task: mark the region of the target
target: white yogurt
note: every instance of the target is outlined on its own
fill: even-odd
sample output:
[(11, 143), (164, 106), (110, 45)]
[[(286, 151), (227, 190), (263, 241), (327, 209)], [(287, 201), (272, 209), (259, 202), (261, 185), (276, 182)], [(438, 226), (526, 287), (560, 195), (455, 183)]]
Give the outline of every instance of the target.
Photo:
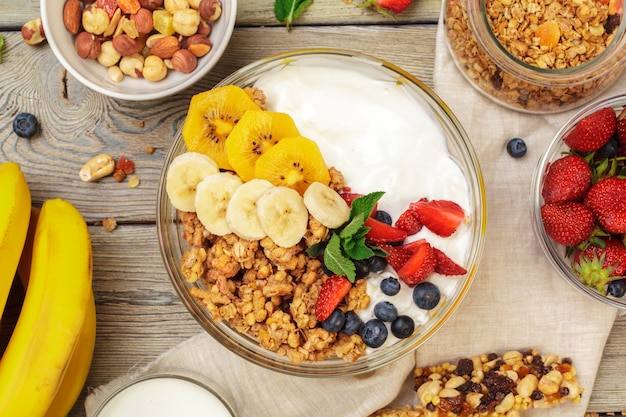
[(107, 402), (97, 415), (97, 417), (135, 417), (139, 416), (162, 417), (195, 416), (235, 417), (220, 399), (204, 387), (188, 380), (175, 377), (157, 377), (139, 381), (127, 387), (119, 392)]
[[(328, 166), (333, 166), (343, 173), (346, 185), (354, 192), (365, 194), (376, 191), (385, 191), (377, 207), (390, 213), (394, 221), (412, 203), (422, 198), (453, 200), (469, 213), (470, 206), (468, 184), (458, 164), (449, 154), (444, 133), (431, 110), (411, 96), (403, 84), (376, 74), (376, 68), (371, 71), (358, 71), (318, 57), (299, 67), (298, 62), (279, 67), (261, 76), (255, 85), (265, 93), (267, 110), (284, 112), (292, 116), (301, 134), (317, 142)], [(368, 293), (372, 299), (371, 306), (359, 315), (365, 322), (373, 317), (373, 307), (379, 300), (388, 299), (395, 304), (400, 314), (410, 315), (418, 326), (426, 322), (431, 313), (419, 309), (412, 301), (412, 289), (403, 284), (401, 294), (391, 297), (384, 296), (378, 287), (381, 279), (395, 273), (390, 269), (379, 277), (368, 278)], [(424, 238), (435, 247), (441, 249), (453, 260), (461, 265), (465, 264), (470, 243), (470, 231), (468, 225), (462, 225), (451, 237), (441, 238), (425, 228), (407, 240)], [(429, 278), (439, 286), (444, 301), (456, 287), (458, 277), (445, 277), (434, 274)], [(390, 332), (385, 347), (398, 340)]]

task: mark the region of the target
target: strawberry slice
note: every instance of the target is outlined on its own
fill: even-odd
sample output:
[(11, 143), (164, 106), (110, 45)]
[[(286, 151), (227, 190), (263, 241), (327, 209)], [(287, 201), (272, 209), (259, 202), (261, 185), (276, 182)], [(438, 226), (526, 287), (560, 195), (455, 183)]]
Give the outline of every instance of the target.
[(583, 118), (563, 140), (572, 150), (580, 152), (595, 152), (607, 143), (616, 130), (617, 126), (617, 117), (614, 110), (609, 107), (605, 107)]
[(413, 286), (419, 283), (435, 270), (437, 259), (432, 247), (427, 241), (419, 246), (409, 259), (397, 272), (400, 278), (409, 286)]
[(332, 275), (323, 283), (315, 305), (315, 313), (317, 320), (321, 322), (327, 319), (337, 307), (348, 293), (352, 287), (352, 285), (349, 280), (342, 276), (336, 275)]
[(461, 206), (455, 202), (448, 200), (433, 200), (425, 201), (421, 200), (410, 204), (410, 210), (414, 210), (419, 216), (419, 218), (423, 225), (434, 233), (443, 237), (447, 237), (454, 233), (465, 217), (465, 213)]
[(404, 245), (400, 246), (395, 246), (387, 244), (377, 244), (377, 246), (387, 252), (387, 256), (386, 259), (388, 263), (396, 272), (408, 261), (412, 254), (410, 250), (404, 247)]
[(405, 231), (406, 231), (407, 235), (411, 235), (415, 234), (421, 230), (423, 226), (418, 214), (415, 210), (407, 209), (401, 214), (395, 223), (395, 226)]
[(451, 259), (441, 250), (433, 247), (437, 262), (435, 268), (435, 272), (439, 273), (439, 274), (451, 276), (456, 275), (464, 275), (468, 272), (464, 267), (460, 266)]
[(365, 220), (364, 225), (370, 228), (366, 235), (366, 240), (373, 243), (394, 243), (403, 242), (407, 236), (407, 232), (399, 228), (386, 224), (371, 217), (370, 217)]

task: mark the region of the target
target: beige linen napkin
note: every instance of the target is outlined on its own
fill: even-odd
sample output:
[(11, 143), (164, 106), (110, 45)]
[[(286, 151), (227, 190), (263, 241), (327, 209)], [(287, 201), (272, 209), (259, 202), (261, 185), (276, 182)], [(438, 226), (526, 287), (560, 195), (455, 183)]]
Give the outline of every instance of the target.
[[(527, 115), (502, 108), (479, 94), (464, 79), (453, 63), (446, 48), (440, 22), (437, 37), (435, 69), (435, 91), (451, 108), (467, 131), (474, 145), (483, 170), (488, 202), (488, 228), (484, 255), (475, 281), (461, 306), (437, 334), (411, 356), (378, 371), (362, 376), (334, 379), (305, 379), (279, 374), (254, 365), (226, 350), (208, 335), (200, 334), (167, 352), (146, 368), (122, 377), (96, 389), (85, 401), (87, 416), (91, 417), (95, 409), (116, 387), (137, 376), (173, 367), (205, 372), (233, 397), (240, 417), (310, 417), (322, 415), (364, 417), (384, 406), (414, 404), (416, 400), (411, 374), (414, 365), (424, 366), (488, 352), (502, 353), (515, 349), (536, 348), (543, 353), (554, 353), (572, 358), (585, 391), (580, 405), (567, 404), (545, 410), (529, 410), (525, 417), (575, 417), (584, 415), (606, 340), (616, 316), (616, 310), (584, 297), (556, 276), (537, 244), (531, 226), (529, 199), (530, 179), (540, 154), (560, 125), (572, 115), (574, 111), (550, 116)], [(510, 157), (505, 150), (506, 141), (513, 136), (523, 137), (529, 148), (526, 157), (516, 160)], [(626, 90), (626, 75), (605, 94), (610, 95)]]
[[(562, 405), (546, 410), (534, 410), (523, 413), (527, 417), (575, 417), (584, 415), (593, 386), (606, 339), (612, 327), (617, 310), (585, 297), (556, 276), (537, 243), (531, 225), (529, 198), (531, 178), (540, 155), (561, 125), (574, 114), (576, 110), (554, 115), (528, 115), (506, 109), (479, 94), (464, 78), (453, 62), (446, 46), (441, 18), (437, 35), (434, 80), (434, 90), (450, 107), (466, 130), (476, 150), (484, 176), (487, 198), (487, 236), (484, 253), (476, 279), (462, 305), (438, 333), (416, 352), (417, 366), (430, 365), (471, 355), (493, 352), (500, 353), (513, 349), (537, 348), (541, 353), (553, 353), (571, 357), (577, 369), (579, 379), (585, 390), (581, 404)], [(506, 153), (505, 144), (512, 137), (523, 137), (528, 147), (528, 153), (521, 159), (513, 159)], [(604, 94), (613, 95), (626, 91), (626, 74)]]

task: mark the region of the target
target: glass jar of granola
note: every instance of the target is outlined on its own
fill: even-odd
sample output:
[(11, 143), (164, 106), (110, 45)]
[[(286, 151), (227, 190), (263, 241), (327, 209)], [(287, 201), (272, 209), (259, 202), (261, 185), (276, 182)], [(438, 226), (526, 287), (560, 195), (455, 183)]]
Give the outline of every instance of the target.
[(446, 0), (444, 19), (448, 45), (454, 59), (465, 78), (478, 90), (498, 103), (514, 110), (531, 113), (559, 112), (578, 107), (598, 96), (618, 78), (626, 64), (626, 40), (621, 17), (623, 13), (623, 0)]

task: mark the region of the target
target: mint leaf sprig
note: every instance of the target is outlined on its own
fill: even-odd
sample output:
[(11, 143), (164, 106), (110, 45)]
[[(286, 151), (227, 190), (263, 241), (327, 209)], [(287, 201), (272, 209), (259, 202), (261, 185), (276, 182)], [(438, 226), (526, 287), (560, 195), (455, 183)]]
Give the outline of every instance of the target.
[(314, 258), (323, 254), (325, 266), (335, 274), (346, 277), (350, 282), (354, 282), (356, 278), (356, 268), (353, 261), (369, 259), (373, 256), (388, 256), (385, 251), (366, 242), (366, 235), (371, 228), (364, 225), (380, 198), (384, 195), (384, 192), (373, 192), (357, 198), (352, 202), (349, 219), (343, 226), (332, 231), (331, 236), (327, 243), (319, 243), (308, 248), (307, 253)]
[(274, 12), (276, 19), (282, 23), (285, 23), (288, 31), (291, 29), (291, 25), (313, 2), (313, 0), (275, 0), (274, 7)]

